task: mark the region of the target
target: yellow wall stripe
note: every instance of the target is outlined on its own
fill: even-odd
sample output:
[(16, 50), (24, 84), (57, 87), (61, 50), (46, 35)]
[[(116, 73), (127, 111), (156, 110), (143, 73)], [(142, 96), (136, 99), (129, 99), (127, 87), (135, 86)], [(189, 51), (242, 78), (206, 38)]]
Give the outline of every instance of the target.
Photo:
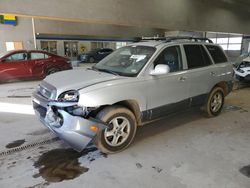
[(16, 20), (16, 17), (12, 15), (4, 15), (4, 20)]

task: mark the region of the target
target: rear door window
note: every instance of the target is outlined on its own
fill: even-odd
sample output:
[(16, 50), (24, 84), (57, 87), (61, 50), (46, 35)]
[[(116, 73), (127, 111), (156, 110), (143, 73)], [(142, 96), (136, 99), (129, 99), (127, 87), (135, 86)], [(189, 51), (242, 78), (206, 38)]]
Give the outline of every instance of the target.
[(211, 65), (212, 64), (211, 60), (206, 51), (202, 45), (184, 45), (184, 48), (187, 60), (188, 68), (190, 69), (202, 67)]
[(206, 45), (206, 47), (213, 59), (216, 64), (218, 63), (222, 63), (227, 62), (227, 58), (220, 47), (216, 46), (208, 45)]

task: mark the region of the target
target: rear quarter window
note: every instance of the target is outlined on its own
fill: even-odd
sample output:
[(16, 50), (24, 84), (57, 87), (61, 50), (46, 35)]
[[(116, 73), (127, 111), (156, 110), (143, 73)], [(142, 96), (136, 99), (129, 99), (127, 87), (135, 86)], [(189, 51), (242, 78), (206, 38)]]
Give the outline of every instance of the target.
[(217, 46), (207, 45), (206, 46), (206, 47), (213, 59), (216, 64), (221, 63), (227, 62), (227, 58), (221, 48)]

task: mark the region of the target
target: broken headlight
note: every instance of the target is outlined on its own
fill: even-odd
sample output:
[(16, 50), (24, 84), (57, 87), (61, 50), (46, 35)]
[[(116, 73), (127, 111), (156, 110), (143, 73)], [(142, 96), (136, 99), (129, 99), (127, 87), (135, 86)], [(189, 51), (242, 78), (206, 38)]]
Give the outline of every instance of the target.
[(244, 70), (240, 69), (236, 70), (241, 73), (244, 73)]
[(67, 91), (59, 95), (58, 100), (61, 102), (78, 102), (79, 98), (79, 94), (78, 91), (74, 90), (69, 90), (71, 91)]

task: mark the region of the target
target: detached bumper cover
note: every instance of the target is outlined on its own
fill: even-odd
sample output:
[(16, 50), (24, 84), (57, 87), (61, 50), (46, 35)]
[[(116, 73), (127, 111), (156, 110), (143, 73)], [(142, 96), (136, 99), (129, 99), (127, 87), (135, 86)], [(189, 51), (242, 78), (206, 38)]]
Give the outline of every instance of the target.
[[(53, 132), (61, 139), (71, 146), (71, 147), (77, 151), (82, 151), (95, 136), (97, 132), (102, 130), (106, 128), (106, 125), (94, 119), (85, 119), (81, 117), (77, 116), (73, 116), (66, 112), (66, 111), (58, 109), (58, 112), (63, 120), (61, 124), (62, 125), (58, 125), (55, 118), (53, 121), (53, 117), (57, 117), (57, 116), (53, 111), (46, 101), (47, 100), (43, 98), (35, 93), (33, 96), (33, 106), (36, 114), (39, 118), (42, 123)], [(94, 132), (91, 128), (93, 126), (97, 127), (97, 131)]]

